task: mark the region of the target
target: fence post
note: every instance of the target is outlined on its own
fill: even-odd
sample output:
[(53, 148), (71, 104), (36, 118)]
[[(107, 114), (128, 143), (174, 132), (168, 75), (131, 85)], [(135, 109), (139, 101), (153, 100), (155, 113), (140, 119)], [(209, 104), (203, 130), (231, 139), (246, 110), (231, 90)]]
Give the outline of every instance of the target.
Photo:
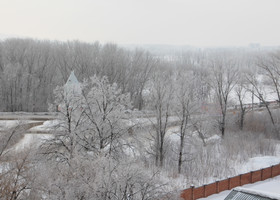
[(194, 185), (191, 185), (191, 200), (194, 200)]
[(250, 175), (251, 175), (250, 179), (250, 183), (253, 183), (253, 171), (250, 171)]
[(228, 177), (228, 190), (230, 190), (230, 179), (232, 178)]
[(242, 174), (240, 174), (239, 177), (239, 186), (241, 186), (241, 178)]
[(219, 181), (216, 181), (216, 193), (219, 193)]
[(273, 176), (273, 169), (274, 165), (272, 165), (271, 168), (271, 179)]
[(261, 182), (263, 179), (263, 167), (261, 170)]
[(206, 185), (204, 183), (203, 188), (204, 191), (203, 192), (204, 197), (206, 197)]

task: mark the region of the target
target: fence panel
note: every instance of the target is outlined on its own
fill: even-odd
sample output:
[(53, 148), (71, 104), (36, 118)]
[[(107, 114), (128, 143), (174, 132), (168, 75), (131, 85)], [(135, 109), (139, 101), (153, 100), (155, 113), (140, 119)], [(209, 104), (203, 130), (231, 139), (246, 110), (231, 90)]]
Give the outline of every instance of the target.
[(212, 195), (220, 192), (234, 188), (238, 186), (241, 186), (246, 184), (253, 183), (280, 175), (280, 164), (279, 164), (267, 168), (243, 174), (223, 180), (219, 181), (206, 185), (196, 188), (192, 187), (188, 189), (183, 190), (181, 193), (181, 197), (185, 200), (194, 200)]
[(261, 170), (257, 170), (259, 171), (253, 171), (252, 174), (252, 183), (254, 183), (260, 181), (261, 181)]
[(228, 190), (229, 186), (229, 184), (228, 186), (229, 182), (227, 178), (226, 180), (219, 181), (219, 192), (223, 191)]
[(275, 164), (272, 168), (272, 177), (274, 177), (280, 175), (280, 164), (276, 165)]
[(240, 186), (240, 176), (237, 176), (230, 178), (230, 185), (229, 189), (236, 188), (234, 187)]
[(245, 173), (247, 174), (242, 174), (241, 177), (241, 186), (247, 184), (251, 183), (251, 173)]
[(271, 167), (267, 168), (266, 168), (262, 170), (262, 180), (267, 180), (265, 179), (271, 178), (272, 173), (271, 172)]
[(181, 198), (183, 198), (185, 200), (192, 200), (192, 192), (193, 188), (190, 188), (188, 189), (183, 190), (182, 194), (181, 192)]
[(213, 184), (209, 184), (205, 186), (205, 197), (209, 196), (213, 194), (216, 194), (216, 189), (217, 191), (216, 187), (216, 183), (211, 183)]
[(203, 185), (202, 187), (194, 188), (194, 192), (193, 190), (194, 194), (194, 199), (203, 198), (204, 196), (204, 189), (205, 189)]

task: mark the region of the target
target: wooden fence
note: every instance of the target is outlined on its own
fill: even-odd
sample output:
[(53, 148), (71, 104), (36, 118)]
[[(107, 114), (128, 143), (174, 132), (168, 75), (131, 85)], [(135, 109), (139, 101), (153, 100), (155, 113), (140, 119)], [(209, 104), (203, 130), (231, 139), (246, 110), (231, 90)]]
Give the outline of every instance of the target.
[(207, 197), (209, 196), (226, 190), (230, 190), (235, 187), (241, 186), (246, 184), (253, 183), (271, 178), (280, 175), (280, 164), (276, 165), (274, 165), (270, 167), (247, 173), (243, 174), (223, 180), (217, 181), (197, 188), (193, 187), (186, 189), (181, 192), (181, 198), (185, 200), (195, 200), (201, 198)]

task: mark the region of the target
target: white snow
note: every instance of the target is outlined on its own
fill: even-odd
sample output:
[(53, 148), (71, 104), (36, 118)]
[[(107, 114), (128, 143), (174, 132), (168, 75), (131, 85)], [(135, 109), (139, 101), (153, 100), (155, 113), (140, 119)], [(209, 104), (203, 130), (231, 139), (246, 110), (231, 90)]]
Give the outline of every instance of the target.
[(37, 147), (45, 140), (51, 139), (54, 136), (51, 134), (25, 134), (23, 138), (13, 147), (12, 146), (12, 150), (15, 150), (17, 152), (24, 150), (26, 148)]
[(36, 126), (30, 129), (31, 132), (44, 132), (53, 130), (58, 127), (60, 126), (58, 125), (62, 122), (58, 120), (50, 120), (46, 121), (42, 124), (44, 125)]
[(6, 130), (12, 128), (12, 127), (16, 127), (20, 122), (17, 120), (0, 120), (0, 131), (2, 130)]
[(274, 199), (280, 199), (280, 192), (279, 194), (268, 192), (263, 192), (259, 190), (251, 189), (249, 189), (241, 187), (238, 187), (234, 189), (235, 191), (247, 193), (260, 196), (269, 198)]
[[(175, 126), (168, 128), (166, 135), (166, 138), (169, 140), (176, 142), (180, 141), (180, 126)], [(205, 139), (206, 144), (210, 144), (219, 143), (221, 140), (221, 136), (215, 134)], [(199, 134), (195, 131), (190, 134), (189, 132), (186, 137), (191, 137), (191, 140), (196, 140), (197, 142), (198, 143), (203, 141), (199, 138)]]
[(28, 124), (33, 123), (39, 122), (41, 121), (29, 120), (0, 120), (0, 131), (5, 131), (9, 129), (14, 128), (20, 125)]
[(222, 137), (216, 134), (212, 136), (210, 136), (210, 137), (205, 139), (205, 142), (208, 144), (212, 144), (220, 142), (222, 138), (220, 138)]
[[(128, 127), (129, 126), (136, 126), (134, 125), (140, 126), (144, 126), (142, 127), (152, 125), (157, 123), (157, 121), (156, 117), (144, 117), (142, 118), (132, 118), (128, 120), (124, 120), (124, 123), (126, 123)], [(168, 121), (169, 123), (176, 122), (180, 119), (176, 116), (170, 116), (168, 119)]]
[(243, 165), (238, 169), (238, 167), (236, 171), (240, 174), (245, 173), (252, 171), (258, 170), (264, 168), (271, 167), (269, 166), (275, 165), (280, 163), (280, 157), (274, 156), (264, 156), (262, 157), (258, 157), (250, 158), (248, 162)]
[(179, 133), (180, 131), (180, 127), (178, 126), (174, 126), (169, 128), (168, 129), (166, 133), (166, 135), (167, 139), (172, 141), (176, 142), (180, 141), (180, 137)]
[[(267, 101), (276, 101), (278, 98), (277, 94), (274, 89), (273, 86), (270, 86), (262, 84), (262, 87), (261, 87), (263, 98)], [(239, 105), (239, 101), (237, 96), (234, 90), (229, 95), (229, 99), (231, 100), (234, 105)], [(246, 104), (251, 104), (252, 102), (252, 94), (249, 92), (247, 92), (244, 96), (243, 103)], [(264, 77), (263, 75), (258, 75), (257, 78), (260, 83), (263, 81)], [(254, 97), (254, 103), (260, 103), (260, 100), (256, 97)]]

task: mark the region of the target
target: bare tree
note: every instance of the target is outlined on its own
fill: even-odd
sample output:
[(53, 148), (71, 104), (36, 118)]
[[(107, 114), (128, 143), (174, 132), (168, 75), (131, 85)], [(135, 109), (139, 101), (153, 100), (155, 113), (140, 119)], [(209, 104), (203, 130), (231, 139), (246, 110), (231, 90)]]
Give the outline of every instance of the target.
[(139, 50), (135, 50), (132, 54), (131, 68), (128, 70), (127, 79), (127, 85), (126, 83), (127, 90), (131, 95), (131, 99), (133, 100), (134, 104), (134, 106), (141, 111), (144, 105), (143, 98), (143, 94), (145, 87), (146, 87), (149, 80), (157, 62), (157, 61), (152, 55), (147, 52)]
[(50, 110), (53, 111), (59, 110), (60, 122), (57, 126), (53, 131), (54, 137), (47, 140), (41, 146), (43, 154), (47, 155), (48, 158), (56, 160), (60, 162), (64, 162), (69, 164), (70, 162), (81, 149), (79, 146), (79, 140), (78, 140), (80, 132), (82, 131), (83, 113), (81, 110), (81, 96), (77, 96), (73, 93), (67, 93), (64, 87), (57, 87), (54, 92), (56, 97), (55, 101), (53, 105), (51, 105)]
[(31, 161), (30, 156), (28, 152), (23, 152), (23, 153), (13, 156), (10, 155), (9, 159), (4, 162), (2, 158), (2, 169), (0, 175), (0, 198), (3, 199), (8, 199), (13, 200), (24, 199), (28, 198), (29, 194), (33, 189), (32, 183), (34, 179), (31, 172)]
[(239, 75), (238, 82), (235, 88), (235, 93), (238, 99), (239, 103), (240, 115), (239, 122), (239, 126), (240, 130), (243, 130), (244, 124), (244, 120), (246, 112), (247, 107), (244, 104), (244, 99), (248, 93), (250, 91), (248, 91), (246, 82), (245, 77), (244, 77), (242, 72), (240, 72)]
[(164, 156), (165, 150), (165, 138), (169, 121), (170, 116), (171, 114), (171, 110), (172, 102), (171, 102), (173, 95), (173, 88), (171, 74), (166, 71), (167, 72), (160, 73), (158, 72), (153, 75), (153, 82), (154, 84), (151, 93), (151, 97), (152, 105), (155, 110), (156, 118), (156, 123), (153, 123), (153, 127), (155, 131), (154, 142), (155, 147), (154, 148), (156, 165), (162, 167), (163, 165)]
[(56, 99), (54, 107), (59, 105), (59, 110), (61, 117), (60, 130), (55, 131), (55, 137), (51, 140), (47, 141), (43, 146), (45, 149), (46, 154), (55, 156), (56, 160), (58, 158), (64, 161), (69, 162), (77, 154), (81, 154), (91, 152), (95, 156), (99, 154), (112, 155), (112, 154), (122, 150), (122, 146), (124, 142), (124, 134), (126, 134), (129, 127), (125, 125), (126, 113), (131, 107), (130, 99), (128, 94), (122, 94), (116, 84), (111, 85), (106, 77), (101, 78), (101, 79), (95, 76), (83, 84), (80, 93), (77, 94), (65, 95), (65, 88), (61, 87), (56, 90)]
[(277, 100), (279, 104), (280, 102), (280, 55), (279, 50), (278, 52), (274, 52), (267, 55), (267, 54), (258, 58), (257, 61), (257, 66), (260, 68), (267, 79), (268, 83), (272, 86), (273, 90), (277, 95)]
[(217, 58), (219, 59), (215, 59), (211, 62), (212, 78), (212, 79), (210, 83), (211, 86), (214, 91), (215, 97), (217, 99), (221, 114), (221, 116), (218, 121), (219, 125), (219, 128), (223, 138), (225, 134), (226, 122), (227, 111), (229, 99), (229, 95), (236, 84), (237, 78), (238, 73), (237, 72), (236, 62), (228, 59), (226, 58)]
[(23, 125), (21, 124), (7, 131), (7, 134), (1, 132), (0, 155), (0, 199), (18, 200), (29, 199), (31, 192), (36, 191), (40, 187), (34, 187), (33, 183), (36, 178), (32, 172), (34, 157), (34, 152), (32, 148), (26, 149), (20, 152), (16, 152), (12, 147), (16, 143), (27, 128), (27, 124)]
[(253, 88), (248, 88), (256, 98), (260, 100), (261, 103), (265, 106), (270, 118), (271, 122), (275, 128), (275, 120), (271, 111), (269, 104), (266, 100), (264, 86), (260, 79), (260, 78), (256, 77), (258, 76), (253, 72), (249, 72), (251, 73), (247, 73), (246, 76), (247, 81), (249, 82), (252, 87)]
[(86, 145), (90, 149), (98, 149), (98, 151), (102, 151), (108, 147), (109, 149), (109, 154), (118, 149), (121, 144), (120, 140), (127, 131), (129, 127), (125, 126), (124, 122), (123, 120), (127, 118), (127, 111), (131, 108), (131, 104), (129, 94), (122, 94), (116, 83), (111, 85), (106, 77), (100, 78), (96, 77), (92, 77), (85, 87), (83, 91), (84, 107), (84, 114), (86, 118), (86, 122), (89, 129), (84, 137)]
[[(181, 173), (181, 166), (182, 168), (184, 150), (186, 135), (188, 132), (191, 126), (190, 120), (199, 106), (199, 99), (196, 98), (195, 87), (195, 85), (193, 85), (197, 82), (193, 79), (197, 78), (195, 76), (194, 78), (192, 74), (185, 74), (184, 75), (182, 70), (177, 77), (176, 90), (176, 94), (175, 94), (177, 102), (175, 104), (175, 108), (176, 116), (178, 116), (179, 120), (180, 129), (179, 133), (180, 139), (178, 162), (178, 172)], [(186, 72), (191, 73), (191, 71)]]
[[(102, 200), (117, 199), (156, 199), (166, 193), (162, 190), (163, 185), (159, 180), (155, 173), (145, 171), (143, 166), (133, 157), (124, 153), (121, 149), (124, 148), (125, 139), (124, 135), (129, 127), (125, 125), (123, 121), (126, 117), (126, 112), (130, 107), (129, 94), (122, 94), (115, 83), (111, 85), (106, 77), (101, 78), (93, 77), (89, 81), (84, 83), (82, 95), (76, 98), (72, 96), (65, 97), (63, 88), (56, 90), (57, 99), (56, 104), (60, 103), (61, 121), (62, 129), (56, 131), (53, 139), (46, 141), (43, 145), (43, 153), (50, 156), (55, 156), (54, 159), (50, 159), (48, 165), (50, 168), (46, 191), (44, 195), (51, 199), (98, 199)], [(120, 150), (122, 155), (115, 153)]]

